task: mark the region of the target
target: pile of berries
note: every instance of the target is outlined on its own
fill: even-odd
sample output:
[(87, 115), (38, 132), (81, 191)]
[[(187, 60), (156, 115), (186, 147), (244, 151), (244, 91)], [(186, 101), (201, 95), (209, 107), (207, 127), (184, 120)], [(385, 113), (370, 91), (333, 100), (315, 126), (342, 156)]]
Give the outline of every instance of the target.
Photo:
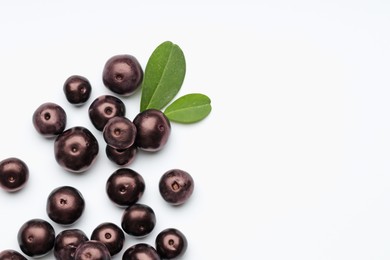
[[(164, 229), (156, 236), (154, 245), (140, 242), (123, 249), (126, 235), (142, 238), (150, 234), (156, 225), (156, 215), (150, 206), (138, 202), (145, 190), (145, 180), (139, 173), (128, 167), (133, 161), (139, 150), (153, 153), (162, 150), (171, 135), (171, 122), (160, 109), (149, 109), (142, 111), (132, 119), (126, 118), (126, 108), (123, 102), (118, 96), (130, 96), (140, 89), (143, 78), (143, 69), (135, 57), (131, 55), (117, 55), (110, 58), (104, 66), (102, 77), (104, 85), (116, 95), (102, 95), (91, 102), (88, 111), (89, 118), (95, 128), (101, 132), (105, 143), (105, 152), (108, 159), (117, 165), (118, 169), (107, 178), (106, 193), (111, 202), (124, 210), (120, 224), (108, 222), (102, 223), (94, 229), (91, 235), (87, 236), (82, 230), (71, 227), (82, 215), (86, 204), (82, 192), (71, 186), (62, 186), (55, 189), (48, 195), (46, 203), (46, 213), (50, 220), (67, 228), (57, 234), (49, 221), (42, 218), (31, 219), (21, 225), (17, 237), (20, 250), (6, 249), (0, 252), (0, 260), (18, 260), (27, 259), (24, 255), (34, 258), (42, 257), (52, 251), (57, 260), (106, 260), (123, 251), (122, 260), (139, 259), (149, 260), (158, 259), (172, 259), (185, 255), (188, 243), (186, 237), (180, 230), (173, 228)], [(87, 171), (95, 162), (100, 150), (98, 140), (88, 128), (81, 126), (67, 128), (67, 113), (61, 106), (51, 101), (39, 106), (32, 115), (32, 123), (37, 132), (45, 138), (54, 140), (54, 156), (59, 166), (66, 170), (77, 174)], [(163, 200), (172, 205), (182, 205), (192, 196), (195, 181), (189, 173), (181, 169), (171, 169), (160, 177), (159, 190)], [(17, 192), (25, 186), (29, 178), (29, 169), (25, 162), (19, 158), (11, 157), (0, 161), (0, 187), (9, 192)], [(63, 90), (67, 100), (73, 105), (80, 106), (88, 102), (93, 88), (87, 78), (79, 75), (72, 75), (64, 81)]]

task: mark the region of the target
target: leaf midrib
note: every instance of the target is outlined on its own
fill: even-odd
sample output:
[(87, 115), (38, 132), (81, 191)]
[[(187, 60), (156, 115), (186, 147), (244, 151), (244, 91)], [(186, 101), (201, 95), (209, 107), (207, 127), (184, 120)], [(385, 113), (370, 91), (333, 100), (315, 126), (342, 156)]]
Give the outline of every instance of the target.
[(147, 105), (146, 109), (150, 108), (150, 104), (151, 104), (154, 98), (154, 97), (161, 85), (161, 79), (164, 78), (165, 73), (166, 75), (167, 68), (168, 66), (166, 65), (170, 62), (172, 55), (174, 47), (174, 45), (173, 43), (167, 60), (167, 61), (165, 65), (162, 73), (160, 79), (159, 77), (159, 82), (149, 101), (148, 106)]
[(176, 109), (170, 112), (169, 110), (167, 114), (172, 114), (178, 112), (182, 112), (187, 110), (191, 110), (195, 108), (198, 108), (210, 106), (209, 104), (202, 104), (204, 105), (199, 105), (187, 107), (182, 108), (178, 109)]

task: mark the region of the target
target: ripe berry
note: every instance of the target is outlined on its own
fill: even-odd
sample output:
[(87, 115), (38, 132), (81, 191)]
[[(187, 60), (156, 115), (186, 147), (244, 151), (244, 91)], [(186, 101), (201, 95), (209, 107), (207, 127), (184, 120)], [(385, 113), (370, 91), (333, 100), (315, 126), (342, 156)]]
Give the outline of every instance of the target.
[(111, 256), (107, 248), (102, 242), (94, 240), (90, 240), (83, 243), (78, 246), (75, 252), (74, 260), (111, 260)]
[(107, 60), (104, 67), (102, 76), (104, 85), (110, 90), (116, 93), (124, 96), (128, 96), (133, 94), (140, 88), (143, 78), (143, 71), (141, 66), (138, 61), (135, 57), (131, 55), (124, 54), (122, 55), (116, 55)]
[(180, 205), (184, 203), (189, 199), (193, 192), (194, 188), (194, 181), (192, 177), (188, 172), (178, 169), (173, 169), (164, 173), (161, 177), (159, 183), (159, 190), (161, 195), (164, 200), (172, 205)]
[(72, 75), (64, 82), (63, 89), (66, 99), (72, 104), (77, 105), (81, 105), (87, 102), (90, 97), (92, 89), (91, 85), (87, 78), (84, 77), (79, 75)]
[(80, 244), (89, 240), (85, 233), (82, 230), (78, 229), (67, 229), (62, 231), (57, 235), (55, 239), (54, 250), (54, 257), (58, 260), (73, 260), (76, 249)]
[(161, 259), (156, 250), (154, 247), (146, 243), (138, 243), (136, 244), (131, 246), (124, 251), (122, 258), (122, 260), (159, 260)]
[(154, 212), (152, 208), (144, 204), (137, 203), (132, 205), (125, 209), (122, 216), (121, 225), (123, 230), (128, 234), (139, 238), (144, 237), (151, 233), (154, 228), (156, 224), (156, 217)]
[(0, 252), (0, 260), (28, 260), (22, 254), (17, 251), (11, 249), (7, 249)]
[(99, 145), (97, 140), (95, 137), (87, 128), (79, 126), (75, 126), (66, 130), (55, 139), (54, 146), (55, 158), (59, 165), (65, 169), (69, 171), (78, 173), (83, 172), (90, 168), (95, 161), (97, 157), (99, 150)]
[(127, 168), (120, 168), (111, 174), (106, 183), (106, 192), (110, 200), (120, 207), (126, 207), (131, 205), (135, 203), (140, 199), (143, 194), (145, 190), (145, 182), (142, 176), (137, 172), (131, 169)]
[(66, 126), (67, 120), (67, 116), (65, 111), (60, 105), (51, 102), (47, 102), (42, 104), (34, 111), (32, 119), (34, 127), (39, 134), (47, 138), (51, 138), (56, 136), (63, 132)]
[(52, 250), (54, 246), (55, 236), (55, 231), (53, 227), (50, 223), (45, 220), (36, 218), (38, 219), (32, 219), (24, 223), (20, 228), (18, 232), (17, 237), (20, 248), (22, 252), (31, 257), (37, 258), (43, 256), (47, 254)]
[(81, 193), (76, 188), (69, 186), (62, 186), (53, 190), (49, 195), (47, 199), (46, 208), (46, 212), (50, 219), (59, 224), (64, 225), (69, 225), (75, 223), (81, 216), (84, 211), (85, 206), (85, 202), (83, 197)]
[(116, 116), (125, 116), (126, 110), (125, 105), (122, 100), (114, 96), (108, 95), (102, 95), (95, 99), (91, 104), (88, 111), (89, 117), (92, 123), (97, 130), (102, 131), (108, 120)]
[(116, 149), (124, 149), (128, 148), (134, 144), (135, 139), (137, 130), (133, 122), (127, 118), (123, 116), (117, 116), (110, 119), (106, 124), (103, 130), (103, 137), (106, 143), (110, 146)]
[(29, 178), (29, 169), (25, 162), (18, 158), (12, 157), (5, 159), (0, 162), (0, 187), (9, 192), (15, 192), (23, 188), (26, 184)]
[(155, 240), (155, 244), (156, 250), (162, 259), (172, 259), (183, 256), (187, 249), (188, 244), (187, 240), (185, 236), (182, 232), (177, 229), (173, 228), (167, 228), (158, 234)]
[(123, 166), (131, 164), (135, 159), (138, 150), (137, 146), (133, 144), (133, 145), (128, 148), (124, 149), (116, 149), (108, 145), (106, 145), (106, 155), (108, 159), (114, 163), (119, 166)]
[(154, 152), (161, 150), (166, 144), (170, 135), (171, 131), (171, 127), (169, 119), (165, 115), (162, 111), (155, 109), (147, 109), (137, 114), (133, 121), (137, 129), (136, 144), (139, 148), (145, 151)]
[(91, 235), (91, 240), (94, 240), (102, 242), (107, 248), (111, 255), (111, 256), (115, 255), (121, 251), (123, 247), (125, 240), (125, 236), (123, 230), (115, 224), (110, 222), (106, 222), (97, 226), (93, 231)]

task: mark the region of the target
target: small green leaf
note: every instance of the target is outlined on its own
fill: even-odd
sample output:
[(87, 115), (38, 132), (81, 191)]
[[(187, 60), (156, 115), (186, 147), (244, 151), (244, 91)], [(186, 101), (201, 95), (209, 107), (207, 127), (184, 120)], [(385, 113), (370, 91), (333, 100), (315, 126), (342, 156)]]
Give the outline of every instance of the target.
[(191, 93), (193, 94), (188, 94), (181, 97), (176, 100), (165, 109), (164, 114), (172, 121), (180, 123), (193, 123), (201, 120), (208, 116), (211, 111), (211, 102), (210, 98), (203, 94), (195, 93)]
[(170, 41), (166, 41), (161, 44), (154, 50), (147, 63), (144, 74), (144, 77), (142, 85), (142, 90), (140, 108), (141, 111), (151, 108), (157, 109), (161, 109), (167, 105), (176, 95), (179, 91), (183, 83), (186, 70), (185, 58), (183, 52), (178, 45), (174, 44)]

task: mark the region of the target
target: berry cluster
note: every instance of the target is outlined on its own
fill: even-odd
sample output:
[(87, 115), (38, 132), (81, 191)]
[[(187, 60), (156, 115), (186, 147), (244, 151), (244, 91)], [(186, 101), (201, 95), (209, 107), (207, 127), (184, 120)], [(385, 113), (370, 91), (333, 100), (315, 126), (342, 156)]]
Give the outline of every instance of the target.
[[(108, 177), (106, 183), (106, 195), (115, 205), (124, 209), (120, 224), (108, 222), (102, 223), (93, 230), (89, 237), (81, 230), (71, 226), (82, 216), (86, 204), (82, 192), (71, 186), (56, 187), (47, 197), (46, 212), (50, 220), (67, 228), (57, 234), (50, 222), (42, 218), (31, 219), (22, 224), (17, 235), (20, 250), (26, 255), (33, 258), (39, 258), (53, 251), (56, 260), (106, 260), (123, 251), (122, 260), (133, 259), (173, 259), (183, 255), (186, 251), (188, 242), (184, 234), (176, 228), (167, 228), (156, 235), (154, 246), (141, 242), (124, 249), (125, 234), (139, 238), (149, 235), (155, 227), (156, 215), (150, 206), (138, 202), (145, 190), (145, 179), (137, 172), (127, 167), (133, 162), (138, 151), (153, 152), (160, 151), (168, 141), (171, 131), (170, 121), (161, 110), (152, 108), (141, 111), (132, 120), (126, 117), (126, 107), (122, 100), (116, 96), (107, 94), (98, 97), (90, 103), (88, 114), (93, 126), (102, 133), (105, 144), (107, 158), (119, 167)], [(37, 132), (45, 138), (54, 140), (54, 156), (59, 166), (69, 172), (80, 173), (87, 171), (95, 162), (100, 149), (98, 141), (89, 129), (80, 125), (67, 128), (67, 113), (59, 104), (48, 102), (39, 106), (32, 115), (32, 123)], [(104, 85), (115, 94), (121, 96), (133, 95), (141, 86), (143, 78), (143, 69), (135, 57), (131, 55), (117, 55), (110, 58), (104, 66), (102, 76)], [(189, 173), (180, 169), (171, 169), (160, 176), (159, 191), (163, 199), (171, 205), (180, 205), (186, 202), (193, 193), (194, 181)], [(19, 158), (11, 157), (0, 162), (0, 187), (9, 192), (17, 192), (25, 186), (29, 178), (29, 169), (25, 162)], [(81, 106), (88, 102), (93, 88), (87, 78), (79, 75), (72, 75), (64, 81), (63, 90), (67, 100), (75, 106)], [(27, 259), (19, 250), (7, 249), (0, 252), (0, 260), (21, 260)]]

